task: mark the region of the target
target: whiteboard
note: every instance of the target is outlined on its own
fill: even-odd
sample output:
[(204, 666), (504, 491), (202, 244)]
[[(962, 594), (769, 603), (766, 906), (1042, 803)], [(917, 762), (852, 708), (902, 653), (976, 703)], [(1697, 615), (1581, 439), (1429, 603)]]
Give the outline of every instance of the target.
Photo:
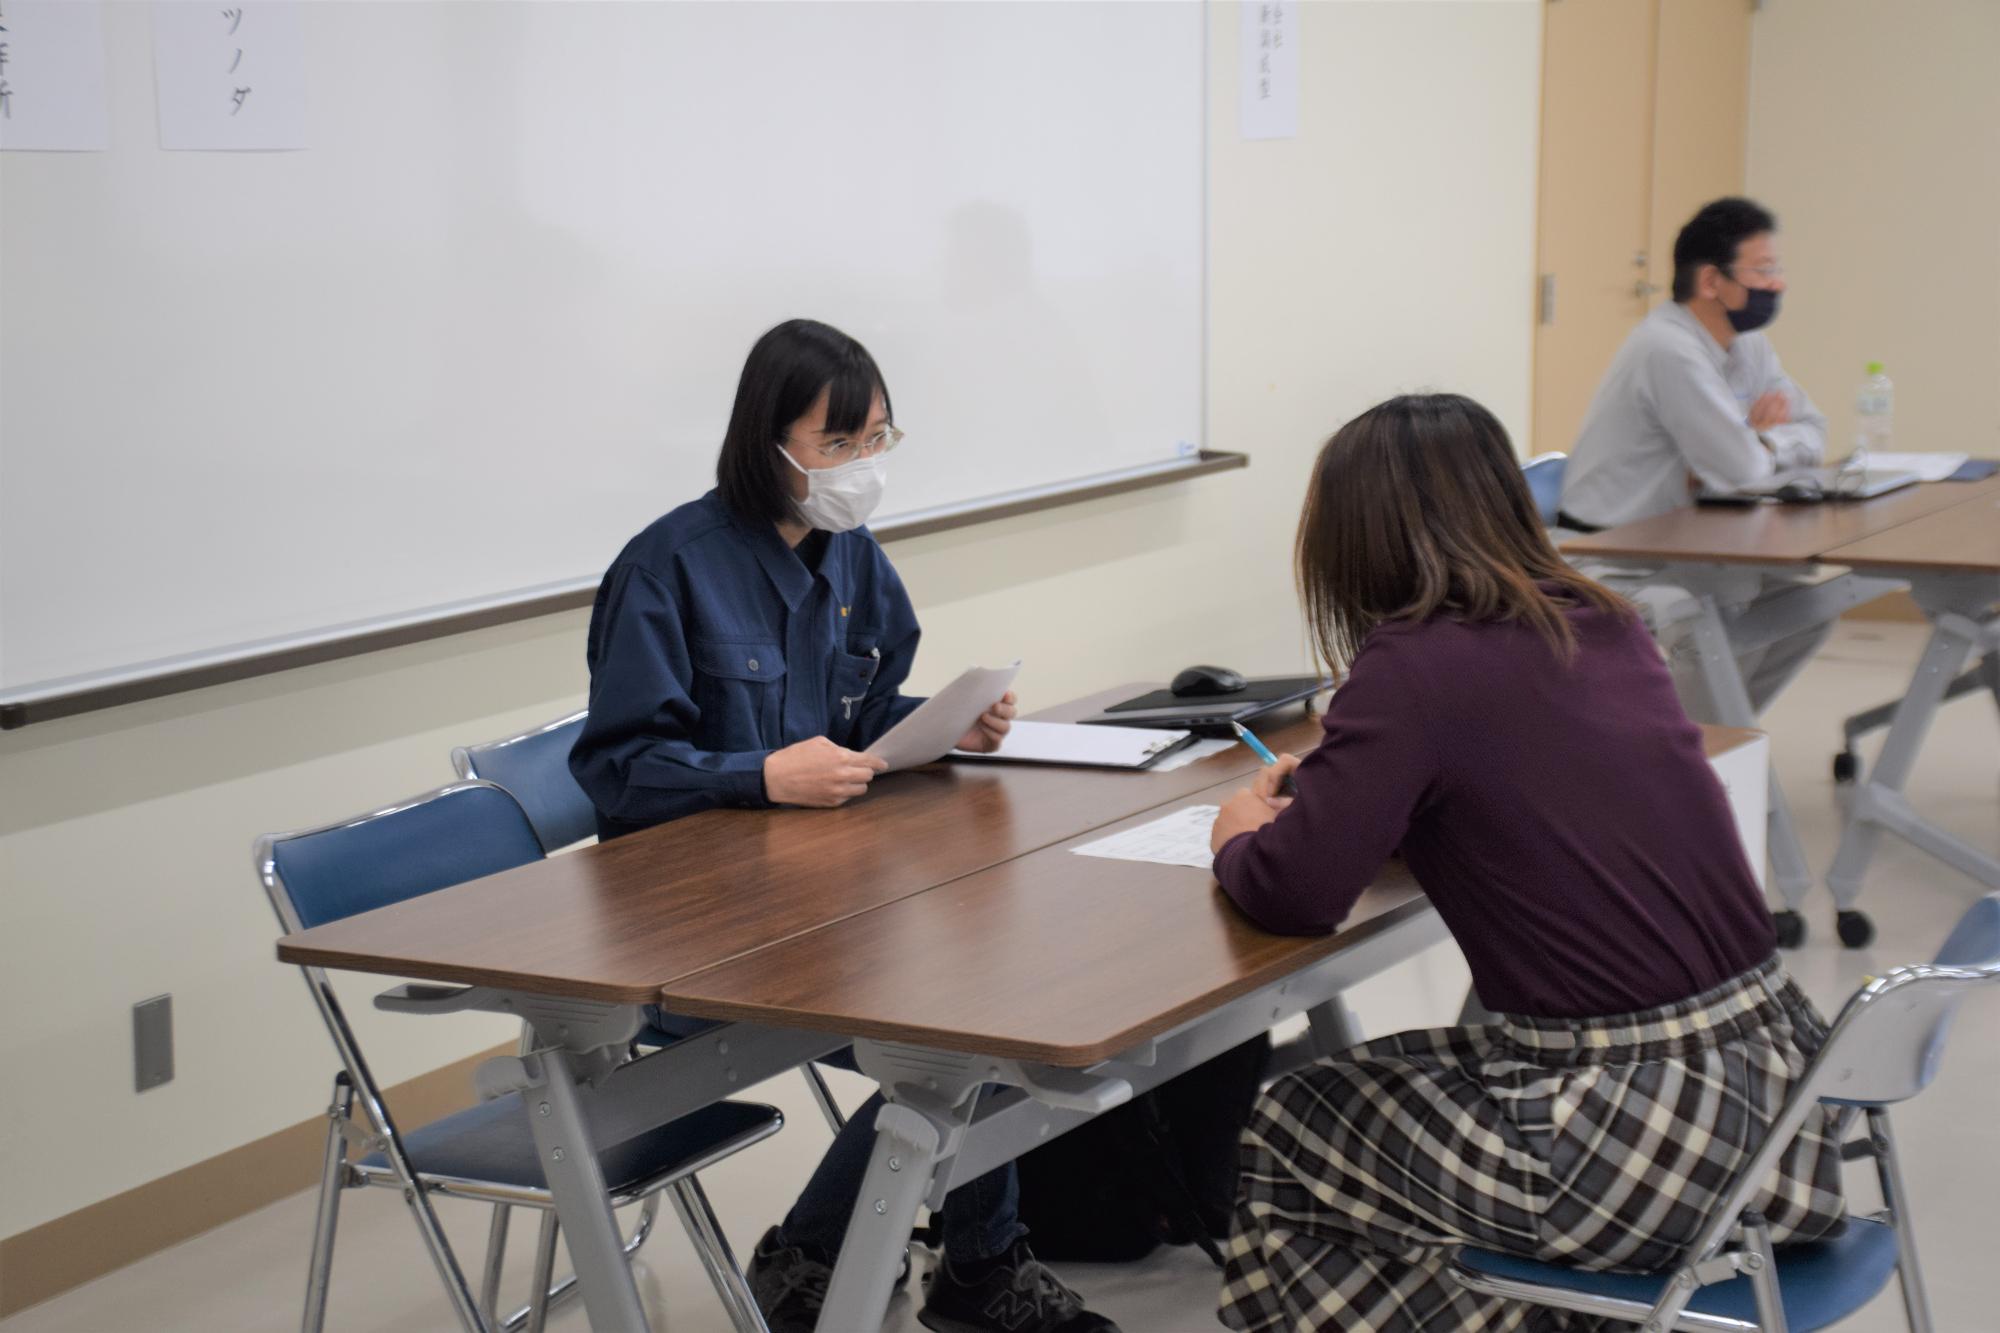
[(112, 149), (98, 154), (0, 154), (0, 687), (15, 687), (452, 606), (597, 575), (632, 532), (708, 487), (742, 358), (759, 332), (793, 315), (825, 319), (864, 340), (882, 365), (907, 442), (892, 460), (884, 517), (1168, 459), (1202, 444), (1206, 18), (1199, 3), (409, 3), (303, 5), (308, 148), (294, 152), (166, 152), (159, 147), (149, 6), (105, 4)]

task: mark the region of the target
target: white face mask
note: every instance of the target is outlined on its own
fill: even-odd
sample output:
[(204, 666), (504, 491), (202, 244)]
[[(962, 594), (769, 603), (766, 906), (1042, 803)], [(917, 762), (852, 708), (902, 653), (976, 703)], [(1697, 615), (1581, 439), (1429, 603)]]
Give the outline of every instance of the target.
[(886, 485), (886, 458), (880, 454), (865, 456), (827, 469), (805, 469), (787, 451), (779, 445), (781, 453), (789, 464), (807, 478), (807, 496), (798, 503), (803, 516), (812, 527), (831, 532), (844, 532), (863, 526), (878, 506)]

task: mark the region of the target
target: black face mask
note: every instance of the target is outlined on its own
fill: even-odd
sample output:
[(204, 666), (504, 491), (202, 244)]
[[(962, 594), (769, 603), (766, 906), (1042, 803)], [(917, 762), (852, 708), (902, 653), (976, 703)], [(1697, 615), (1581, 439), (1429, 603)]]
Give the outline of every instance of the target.
[(1742, 309), (1724, 311), (1732, 328), (1740, 334), (1759, 329), (1770, 323), (1778, 313), (1780, 295), (1777, 291), (1746, 287), (1747, 301)]

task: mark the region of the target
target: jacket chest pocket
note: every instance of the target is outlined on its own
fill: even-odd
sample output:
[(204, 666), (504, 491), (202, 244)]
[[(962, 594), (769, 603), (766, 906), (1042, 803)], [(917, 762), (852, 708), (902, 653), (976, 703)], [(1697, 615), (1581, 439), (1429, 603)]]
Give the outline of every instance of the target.
[(836, 650), (833, 656), (829, 700), (829, 737), (839, 743), (846, 744), (854, 735), (863, 707), (880, 666), (879, 650), (870, 649), (860, 655), (850, 650)]
[(695, 678), (693, 699), (702, 716), (703, 748), (729, 751), (771, 748), (781, 744), (783, 692), (786, 665), (780, 646), (773, 642), (723, 642), (695, 640), (690, 646)]

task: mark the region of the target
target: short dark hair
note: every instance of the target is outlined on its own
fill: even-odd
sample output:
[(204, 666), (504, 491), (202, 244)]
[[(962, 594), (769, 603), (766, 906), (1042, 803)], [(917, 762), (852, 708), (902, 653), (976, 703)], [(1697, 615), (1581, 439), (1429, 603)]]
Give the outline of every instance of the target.
[(717, 485), (722, 500), (733, 513), (746, 521), (775, 523), (802, 520), (785, 475), (786, 465), (778, 457), (778, 447), (790, 425), (804, 415), (823, 391), (829, 391), (827, 430), (840, 432), (857, 431), (866, 425), (876, 394), (889, 406), (889, 393), (875, 362), (862, 343), (825, 323), (796, 318), (770, 329), (753, 345), (741, 372), (730, 419), (717, 460)]
[(1682, 228), (1676, 239), (1673, 254), (1674, 267), (1673, 300), (1684, 303), (1693, 297), (1696, 273), (1703, 265), (1712, 265), (1727, 273), (1736, 260), (1739, 246), (1746, 239), (1778, 229), (1775, 216), (1748, 198), (1726, 197), (1707, 204)]
[(1480, 403), (1456, 394), (1422, 394), (1389, 399), (1346, 424), (1325, 443), (1314, 465), (1295, 543), (1295, 571), (1313, 649), (1324, 665), (1345, 671), (1375, 627), (1385, 622), (1444, 616), (1462, 622), (1519, 622), (1538, 634), (1561, 662), (1573, 659), (1576, 639), (1562, 612), (1577, 605), (1627, 615), (1631, 604), (1569, 566), (1552, 546), (1504, 428)]

